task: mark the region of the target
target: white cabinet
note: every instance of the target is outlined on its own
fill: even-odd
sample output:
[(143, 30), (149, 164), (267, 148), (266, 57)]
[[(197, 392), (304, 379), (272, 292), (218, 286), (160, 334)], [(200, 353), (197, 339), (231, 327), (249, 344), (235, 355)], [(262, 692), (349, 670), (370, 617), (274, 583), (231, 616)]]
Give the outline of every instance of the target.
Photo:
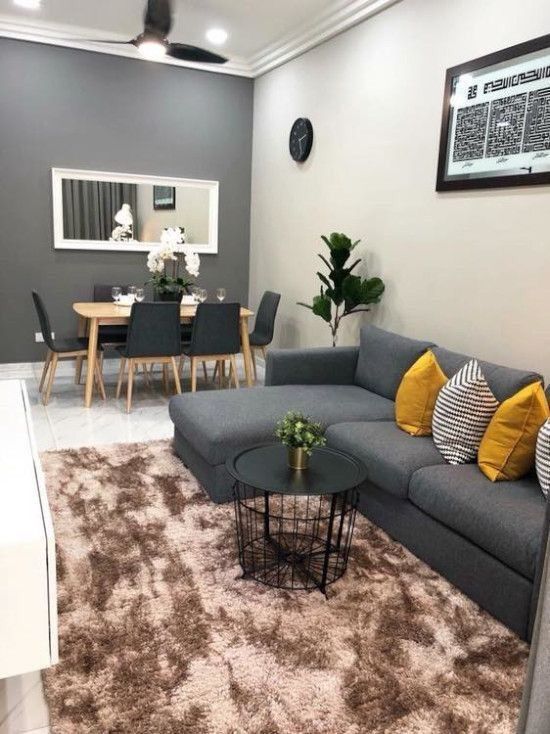
[(42, 472), (34, 438), (30, 408), (24, 381), (16, 380), (0, 381), (0, 679), (48, 667), (58, 662), (56, 586), (54, 532)]

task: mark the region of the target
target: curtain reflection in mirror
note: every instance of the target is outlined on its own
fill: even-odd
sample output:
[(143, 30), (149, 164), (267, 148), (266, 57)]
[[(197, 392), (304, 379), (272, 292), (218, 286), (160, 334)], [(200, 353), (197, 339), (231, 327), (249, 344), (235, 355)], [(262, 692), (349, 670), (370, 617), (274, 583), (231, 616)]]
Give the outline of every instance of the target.
[[(114, 218), (124, 203), (129, 205), (137, 223), (137, 185), (117, 182), (93, 181), (63, 179), (62, 183), (63, 201), (63, 223), (65, 239), (86, 240), (103, 240), (108, 241), (116, 224)], [(137, 233), (133, 234), (137, 238)]]

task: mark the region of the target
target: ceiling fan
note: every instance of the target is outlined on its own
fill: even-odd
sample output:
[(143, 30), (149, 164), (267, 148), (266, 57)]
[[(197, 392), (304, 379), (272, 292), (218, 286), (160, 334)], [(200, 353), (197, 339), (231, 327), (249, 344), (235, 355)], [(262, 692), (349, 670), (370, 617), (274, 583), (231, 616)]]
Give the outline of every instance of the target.
[(103, 40), (93, 41), (98, 43), (134, 45), (145, 58), (158, 61), (167, 56), (183, 61), (218, 64), (226, 63), (228, 59), (205, 49), (186, 44), (169, 42), (167, 37), (172, 27), (173, 18), (172, 13), (171, 0), (148, 0), (144, 20), (144, 31), (136, 37), (128, 41), (115, 41)]

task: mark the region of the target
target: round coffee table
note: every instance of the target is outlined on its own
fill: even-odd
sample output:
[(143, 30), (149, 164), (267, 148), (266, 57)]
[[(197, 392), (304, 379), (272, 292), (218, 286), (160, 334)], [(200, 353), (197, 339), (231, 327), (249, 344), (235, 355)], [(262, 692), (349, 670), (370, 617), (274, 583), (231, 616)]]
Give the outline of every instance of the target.
[(307, 470), (293, 470), (288, 465), (286, 447), (278, 443), (251, 447), (238, 453), (226, 462), (226, 469), (235, 478), (234, 501), (239, 558), (244, 578), (251, 578), (268, 585), (291, 590), (316, 588), (326, 595), (326, 587), (342, 577), (346, 570), (356, 512), (358, 487), (366, 478), (366, 468), (358, 459), (337, 450), (328, 448), (315, 448)]

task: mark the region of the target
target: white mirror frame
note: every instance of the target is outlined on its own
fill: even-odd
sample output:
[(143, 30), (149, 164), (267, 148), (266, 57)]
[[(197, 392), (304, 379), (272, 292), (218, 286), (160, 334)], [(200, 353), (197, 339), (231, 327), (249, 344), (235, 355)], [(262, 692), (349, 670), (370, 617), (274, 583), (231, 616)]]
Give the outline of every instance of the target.
[(218, 254), (218, 220), (219, 198), (219, 182), (205, 180), (119, 173), (53, 168), (52, 173), (52, 191), (53, 211), (54, 249), (115, 251), (138, 252), (147, 252), (160, 243), (148, 242), (143, 243), (139, 242), (124, 243), (105, 241), (64, 239), (62, 181), (68, 178), (76, 180), (95, 180), (100, 181), (167, 186), (187, 185), (208, 190), (210, 194), (209, 201), (209, 243), (191, 243), (192, 248), (200, 254)]

